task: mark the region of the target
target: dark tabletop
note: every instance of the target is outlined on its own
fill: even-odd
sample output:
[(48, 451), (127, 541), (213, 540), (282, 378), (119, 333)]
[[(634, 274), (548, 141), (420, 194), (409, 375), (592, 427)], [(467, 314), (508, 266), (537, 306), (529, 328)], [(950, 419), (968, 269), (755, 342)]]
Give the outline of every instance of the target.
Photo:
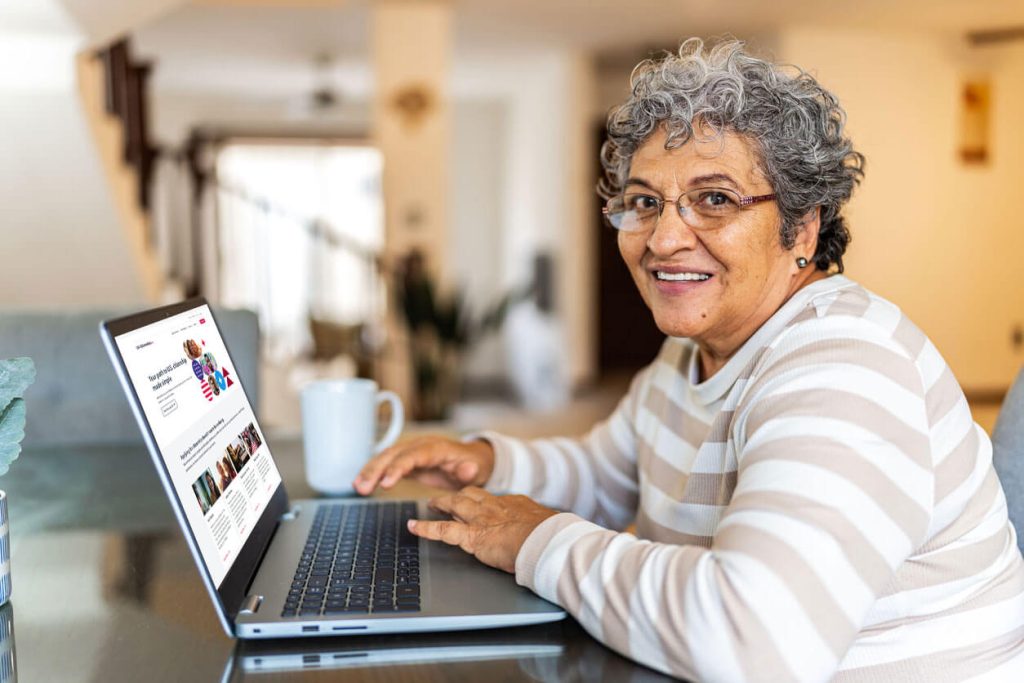
[[(320, 638), (241, 642), (227, 636), (220, 625), (145, 448), (140, 445), (83, 446), (27, 449), (0, 483), (8, 494), (11, 526), (13, 599), (0, 610), (0, 661), (11, 647), (22, 681), (136, 681), (340, 680), (407, 681), (460, 680), (485, 681), (662, 680), (661, 676), (619, 656), (589, 637), (573, 619), (542, 626), (440, 634)], [(291, 498), (313, 497), (302, 473), (301, 442), (295, 437), (267, 437)], [(396, 496), (423, 495), (413, 487), (399, 488)]]

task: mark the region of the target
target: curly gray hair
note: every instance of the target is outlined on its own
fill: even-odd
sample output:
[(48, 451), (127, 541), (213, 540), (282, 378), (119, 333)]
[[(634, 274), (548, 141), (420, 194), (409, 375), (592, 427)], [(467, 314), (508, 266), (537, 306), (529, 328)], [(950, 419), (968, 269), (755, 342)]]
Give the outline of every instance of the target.
[(754, 142), (762, 171), (773, 187), (781, 216), (780, 239), (785, 249), (793, 248), (797, 228), (813, 208), (820, 207), (821, 221), (816, 252), (812, 260), (818, 269), (827, 270), (834, 264), (843, 272), (842, 258), (851, 237), (840, 211), (863, 176), (864, 156), (853, 149), (850, 139), (844, 135), (845, 113), (835, 97), (806, 72), (798, 69), (790, 75), (774, 64), (745, 54), (741, 41), (729, 40), (707, 50), (701, 39), (692, 38), (682, 43), (677, 56), (670, 53), (658, 60), (646, 59), (635, 68), (631, 77), (632, 94), (628, 100), (608, 113), (606, 142), (602, 146), (601, 159), (605, 174), (597, 189), (605, 199), (622, 193), (634, 152), (663, 124), (668, 134), (667, 148), (681, 147), (694, 135), (694, 122), (709, 128), (713, 136), (730, 130)]

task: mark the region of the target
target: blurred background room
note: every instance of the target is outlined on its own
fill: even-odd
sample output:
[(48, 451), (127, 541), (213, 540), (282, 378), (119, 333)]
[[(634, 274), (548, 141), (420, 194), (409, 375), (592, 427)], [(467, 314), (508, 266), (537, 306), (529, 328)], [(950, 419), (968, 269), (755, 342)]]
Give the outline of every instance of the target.
[(201, 293), (221, 308), (253, 310), (260, 324), (259, 412), (268, 429), (298, 430), (298, 390), (313, 377), (363, 375), (400, 392), (417, 418), (460, 430), (494, 425), (522, 433), (579, 432), (611, 409), (632, 373), (652, 358), (661, 340), (618, 255), (612, 230), (602, 225), (595, 188), (604, 114), (627, 95), (631, 67), (690, 36), (745, 38), (755, 52), (811, 69), (846, 105), (853, 141), (868, 159), (866, 179), (848, 208), (854, 238), (846, 269), (856, 280), (902, 306), (946, 356), (986, 429), (1024, 358), (1024, 233), (1017, 195), (1024, 180), (1024, 3), (1017, 0), (866, 0), (856, 5), (800, 0), (719, 2), (480, 0), (8, 0), (0, 5), (0, 192), (2, 249), (0, 308), (54, 312), (138, 309)]

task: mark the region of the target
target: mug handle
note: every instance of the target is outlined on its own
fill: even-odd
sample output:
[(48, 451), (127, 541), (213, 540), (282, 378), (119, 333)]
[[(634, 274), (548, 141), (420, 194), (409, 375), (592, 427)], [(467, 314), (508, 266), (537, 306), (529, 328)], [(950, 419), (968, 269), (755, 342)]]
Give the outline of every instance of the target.
[(390, 446), (396, 441), (402, 430), (404, 423), (404, 409), (401, 400), (397, 394), (389, 390), (378, 391), (376, 398), (376, 407), (379, 408), (384, 403), (390, 403), (392, 408), (391, 422), (384, 436), (378, 441), (374, 447), (374, 453), (377, 454)]

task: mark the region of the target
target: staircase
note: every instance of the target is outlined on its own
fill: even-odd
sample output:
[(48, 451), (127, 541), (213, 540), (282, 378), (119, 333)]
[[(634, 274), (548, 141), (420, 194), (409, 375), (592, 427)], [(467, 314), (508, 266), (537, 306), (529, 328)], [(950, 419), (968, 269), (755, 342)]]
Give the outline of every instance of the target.
[(167, 292), (168, 283), (160, 267), (152, 237), (151, 221), (148, 212), (150, 182), (155, 154), (148, 140), (146, 125), (145, 88), (149, 65), (132, 62), (128, 43), (122, 40), (107, 48), (97, 51), (84, 51), (78, 55), (76, 69), (82, 107), (98, 152), (103, 170), (110, 186), (114, 203), (130, 252), (148, 301), (158, 303), (174, 295)]

